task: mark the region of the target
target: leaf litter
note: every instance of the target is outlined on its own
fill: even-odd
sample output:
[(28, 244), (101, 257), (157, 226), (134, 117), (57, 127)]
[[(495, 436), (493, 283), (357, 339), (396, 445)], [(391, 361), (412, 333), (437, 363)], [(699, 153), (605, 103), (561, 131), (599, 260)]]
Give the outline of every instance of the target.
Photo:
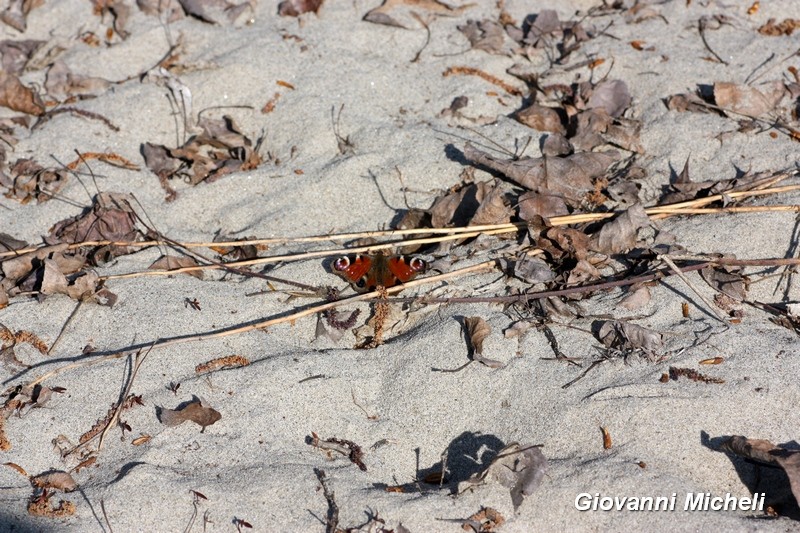
[[(518, 235), (521, 243), (507, 243), (512, 266), (505, 270), (519, 283), (555, 289), (578, 287), (607, 273), (613, 256), (636, 257), (638, 269), (655, 265), (648, 255), (651, 222), (638, 197), (639, 187), (629, 179), (645, 177), (631, 162), (643, 152), (638, 139), (641, 126), (630, 111), (635, 97), (621, 80), (545, 85), (548, 72), (535, 80), (518, 68), (511, 70), (532, 91), (525, 106), (512, 113), (519, 123), (550, 134), (542, 140), (542, 157), (523, 157), (516, 153), (500, 157), (467, 143), (463, 153), (472, 164), (494, 174), (493, 181), (476, 181), (466, 177), (432, 202), (430, 209), (417, 209), (408, 227), (427, 228), (529, 221), (529, 227)], [(114, 215), (72, 220), (51, 231), (50, 247), (2, 263), (4, 290), (38, 289), (42, 295), (65, 294), (80, 300), (97, 290), (96, 273), (80, 271), (85, 264), (99, 265), (127, 252), (118, 245), (100, 245), (91, 253), (71, 254), (63, 245), (89, 240), (130, 241), (143, 238), (131, 213), (119, 208)], [(259, 165), (258, 144), (245, 137), (227, 116), (221, 121), (192, 123), (187, 114), (186, 127), (195, 135), (176, 149), (145, 142), (141, 147), (148, 169), (158, 176), (170, 200), (177, 194), (170, 184), (176, 177), (194, 185), (237, 170), (248, 170)], [(554, 11), (543, 11), (519, 27), (509, 19), (470, 21), (459, 27), (472, 49), (509, 56), (554, 51), (552, 65), (564, 66), (585, 41), (599, 34), (584, 21), (560, 21)], [(713, 107), (704, 98), (686, 99), (686, 109), (759, 117), (770, 115), (792, 89), (777, 83), (749, 86), (720, 82), (714, 84)], [(476, 484), (493, 478), (510, 490), (515, 509), (540, 484), (547, 463), (538, 449), (511, 445), (497, 456), (519, 455), (512, 464), (492, 465), (475, 477)], [(664, 342), (660, 333), (626, 321), (608, 320), (599, 325), (598, 339), (608, 348), (627, 354), (639, 351), (651, 357), (660, 355)], [(106, 91), (108, 81), (72, 74), (63, 63), (53, 62), (48, 73), (48, 96), (61, 99), (92, 96)], [(368, 12), (364, 20), (402, 27), (397, 11), (411, 7), (449, 16), (462, 10), (437, 1), (413, 0), (386, 1), (380, 8)], [(720, 294), (738, 301), (746, 299), (747, 281), (737, 269), (708, 266), (700, 275)], [(59, 179), (39, 180), (46, 170), (39, 167), (16, 185), (17, 175), (1, 183), (27, 203), (58, 192)], [(159, 418), (168, 427), (190, 419), (204, 428), (220, 419), (220, 413), (197, 399), (174, 410), (160, 409)], [(672, 186), (685, 200), (710, 195), (751, 179), (695, 183), (688, 179), (688, 159), (685, 171)], [(204, 11), (212, 2), (141, 2), (136, 5), (152, 14), (180, 11), (204, 22), (214, 22)], [(490, 366), (498, 362), (482, 358), (483, 344), (491, 330), (484, 319), (470, 316), (464, 323), (472, 358)], [(565, 228), (552, 226), (548, 219), (586, 211), (608, 213), (608, 221)], [(487, 532), (503, 523), (487, 508), (472, 516), (464, 526)], [(465, 239), (436, 252), (450, 251), (465, 256), (486, 251), (486, 239)], [(635, 284), (621, 305), (631, 310), (646, 305), (651, 298), (646, 284)], [(111, 2), (101, 9), (112, 15), (116, 32), (124, 39), (128, 13), (121, 2)], [(45, 403), (56, 389), (40, 388), (38, 392), (20, 390), (15, 398), (28, 408)], [(657, 7), (637, 4), (623, 11), (630, 24), (660, 16)], [(250, 245), (214, 250), (232, 260), (257, 258), (258, 249)], [(350, 329), (359, 315), (355, 312), (341, 320), (333, 310), (319, 319), (334, 329)], [(560, 298), (537, 301), (547, 320), (569, 305)], [(230, 356), (198, 365), (197, 372), (244, 364)], [(710, 378), (670, 366), (670, 375), (710, 382)], [(171, 89), (191, 106), (191, 93), (174, 78)], [(0, 239), (1, 250), (15, 250), (27, 245), (12, 238)], [(3, 101), (19, 105), (28, 98), (23, 87)], [(283, 2), (317, 13), (321, 2)], [(531, 322), (519, 321), (522, 326), (506, 330), (506, 336), (521, 335)], [(174, 268), (178, 259), (167, 255), (156, 268)], [(478, 69), (456, 67), (449, 72), (482, 75)], [(345, 446), (347, 456), (354, 448), (337, 439), (326, 439), (327, 444)], [(530, 246), (540, 247), (544, 255), (529, 256)], [(9, 56), (16, 70), (26, 60)], [(505, 83), (511, 95), (525, 93)], [(31, 106), (27, 112), (34, 115), (45, 110)], [(133, 443), (142, 445), (150, 437), (143, 435)], [(621, 9), (617, 4), (598, 7), (606, 10)], [(96, 225), (107, 229), (89, 237)], [(593, 70), (602, 59), (585, 64)], [(40, 46), (30, 42), (26, 49), (34, 50)], [(184, 266), (198, 265), (191, 259)]]

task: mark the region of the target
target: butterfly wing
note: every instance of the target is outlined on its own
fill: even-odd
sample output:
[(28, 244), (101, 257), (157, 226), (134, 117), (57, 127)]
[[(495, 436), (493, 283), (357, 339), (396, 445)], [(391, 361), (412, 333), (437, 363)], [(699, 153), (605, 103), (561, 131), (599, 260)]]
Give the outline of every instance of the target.
[(355, 254), (357, 255), (342, 256), (335, 260), (332, 265), (333, 272), (346, 280), (358, 291), (363, 292), (369, 285), (369, 273), (373, 265), (373, 260), (368, 256)]
[(387, 259), (386, 270), (387, 276), (385, 286), (390, 287), (400, 283), (404, 283), (413, 279), (420, 273), (424, 272), (426, 268), (425, 262), (417, 257), (401, 255), (393, 256)]

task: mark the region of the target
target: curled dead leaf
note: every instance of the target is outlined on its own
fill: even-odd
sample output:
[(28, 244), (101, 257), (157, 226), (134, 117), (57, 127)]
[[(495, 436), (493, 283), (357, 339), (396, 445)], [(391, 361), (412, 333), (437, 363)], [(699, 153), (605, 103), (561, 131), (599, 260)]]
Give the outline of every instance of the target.
[(741, 436), (732, 436), (720, 446), (721, 450), (762, 463), (778, 465), (786, 472), (792, 493), (800, 505), (800, 451), (777, 446), (768, 440), (752, 439)]
[[(163, 270), (167, 271), (190, 267), (196, 267), (201, 265), (193, 258), (188, 256), (183, 256), (177, 257), (168, 255), (164, 255), (154, 262), (148, 269), (155, 270)], [(202, 280), (204, 275), (202, 270), (191, 270), (184, 273)]]
[(656, 354), (663, 344), (661, 334), (656, 331), (628, 322), (612, 320), (600, 321), (596, 336), (605, 346), (622, 350), (631, 350), (640, 349), (649, 354)]
[(322, 5), (324, 0), (284, 0), (278, 4), (278, 15), (283, 16), (292, 16), (296, 17), (308, 12), (312, 12), (316, 14)]
[(200, 425), (202, 428), (201, 432), (204, 432), (205, 428), (221, 419), (222, 415), (216, 410), (205, 403), (202, 399), (196, 397), (191, 401), (179, 406), (174, 410), (163, 408), (159, 408), (159, 420), (165, 425), (171, 427), (177, 426), (188, 420)]
[(45, 489), (56, 489), (65, 492), (71, 492), (78, 489), (78, 485), (77, 484), (70, 474), (64, 471), (52, 471), (40, 474), (31, 478), (31, 482), (35, 487)]
[[(718, 82), (714, 84), (714, 98), (717, 105), (725, 110), (733, 111), (734, 113), (757, 117), (773, 110), (787, 93), (783, 82), (777, 81), (764, 85), (759, 89), (745, 85), (740, 85), (728, 82)], [(738, 118), (735, 114), (733, 118)]]
[(597, 233), (592, 236), (589, 247), (598, 252), (609, 255), (626, 252), (637, 245), (637, 237), (638, 231), (650, 225), (650, 220), (641, 203), (636, 203), (611, 221), (605, 223)]
[(22, 84), (18, 77), (3, 70), (0, 70), (0, 106), (6, 107), (12, 110), (36, 116), (42, 116), (45, 112), (45, 106), (38, 94), (34, 93), (31, 89)]
[(593, 190), (593, 179), (603, 175), (613, 163), (620, 158), (619, 152), (604, 152), (578, 153), (565, 157), (522, 158), (517, 160), (500, 160), (478, 149), (467, 143), (464, 149), (464, 156), (473, 163), (501, 173), (516, 183), (533, 191), (558, 195), (562, 197), (568, 204), (579, 205), (585, 194)]
[(499, 451), (497, 455), (485, 469), (477, 473), (467, 480), (459, 484), (458, 491), (462, 493), (469, 488), (483, 483), (486, 479), (493, 480), (510, 489), (510, 495), (516, 511), (523, 502), (524, 498), (532, 494), (539, 486), (548, 468), (547, 460), (538, 446), (522, 446), (516, 443), (512, 443)]

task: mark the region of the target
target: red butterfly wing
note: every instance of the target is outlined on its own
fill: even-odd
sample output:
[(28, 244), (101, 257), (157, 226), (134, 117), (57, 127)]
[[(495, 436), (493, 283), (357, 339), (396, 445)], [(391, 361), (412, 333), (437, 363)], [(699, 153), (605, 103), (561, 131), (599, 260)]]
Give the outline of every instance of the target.
[(426, 266), (425, 262), (418, 258), (400, 255), (391, 257), (387, 259), (387, 278), (393, 278), (390, 283), (386, 282), (385, 286), (389, 287), (397, 284), (398, 281), (404, 283), (411, 280), (416, 277), (419, 273), (424, 272)]
[(334, 272), (342, 277), (352, 284), (358, 290), (362, 289), (369, 284), (365, 278), (370, 271), (373, 265), (373, 261), (369, 256), (357, 255), (351, 256), (343, 256), (334, 261), (332, 268)]

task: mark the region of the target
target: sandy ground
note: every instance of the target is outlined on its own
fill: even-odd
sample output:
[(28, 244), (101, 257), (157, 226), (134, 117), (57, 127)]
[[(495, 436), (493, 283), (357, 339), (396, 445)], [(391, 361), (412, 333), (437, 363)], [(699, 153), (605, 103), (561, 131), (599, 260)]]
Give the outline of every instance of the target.
[[(749, 306), (740, 324), (723, 328), (684, 283), (674, 277), (652, 288), (652, 302), (633, 313), (616, 307), (622, 291), (602, 293), (582, 302), (588, 315), (640, 316), (636, 323), (664, 332), (667, 358), (656, 363), (642, 359), (603, 363), (570, 388), (561, 388), (583, 370), (554, 360), (546, 337), (534, 328), (520, 341), (502, 336), (514, 314), (488, 304), (429, 306), (419, 310), (379, 348), (355, 351), (351, 332), (336, 341), (316, 337), (314, 317), (251, 333), (154, 349), (131, 388), (145, 403), (123, 414), (133, 433), (111, 430), (95, 465), (73, 474), (80, 491), (56, 496), (76, 503), (76, 515), (63, 519), (33, 518), (25, 512), (31, 484), (11, 468), (0, 468), (0, 530), (10, 531), (126, 531), (182, 531), (196, 515), (191, 531), (234, 531), (240, 518), (259, 531), (323, 531), (328, 507), (313, 468), (325, 469), (339, 508), (339, 527), (358, 527), (378, 515), (394, 531), (461, 531), (458, 521), (489, 505), (507, 519), (499, 531), (790, 530), (798, 526), (789, 518), (766, 520), (759, 512), (578, 512), (573, 503), (580, 492), (616, 496), (684, 496), (688, 491), (747, 496), (758, 490), (780, 500), (776, 480), (713, 449), (721, 436), (742, 435), (790, 444), (798, 437), (798, 336)], [(103, 115), (120, 129), (114, 133), (99, 121), (62, 113), (22, 138), (8, 158), (32, 157), (47, 165), (75, 160), (75, 153), (112, 151), (142, 166), (139, 172), (93, 163), (99, 190), (134, 194), (157, 229), (177, 241), (210, 241), (217, 232), (237, 236), (288, 237), (385, 228), (405, 206), (396, 168), (401, 171), (411, 207), (427, 208), (440, 192), (457, 183), (465, 164), (454, 155), (469, 141), (488, 147), (482, 136), (513, 150), (514, 140), (534, 136), (526, 155), (537, 156), (539, 133), (508, 117), (523, 101), (475, 76), (441, 76), (451, 65), (474, 66), (521, 88), (523, 83), (505, 73), (515, 59), (473, 50), (456, 27), (469, 19), (498, 18), (495, 2), (481, 2), (449, 17), (417, 9), (429, 21), (430, 42), (425, 48), (426, 30), (411, 16), (408, 30), (361, 21), (377, 1), (327, 1), (316, 15), (278, 18), (276, 1), (262, 1), (235, 23), (209, 25), (189, 17), (166, 24), (132, 7), (127, 39), (97, 46), (82, 44), (76, 37), (90, 31), (103, 38), (112, 18), (95, 16), (86, 0), (61, 0), (32, 10), (24, 35), (2, 26), (3, 39), (42, 39), (66, 48), (60, 57), (75, 73), (127, 81), (72, 105)], [(590, 21), (597, 28), (614, 21), (605, 34), (583, 44), (573, 61), (603, 56), (613, 78), (626, 81), (634, 101), (628, 114), (642, 121), (642, 199), (650, 206), (689, 156), (693, 180), (732, 178), (741, 170), (770, 171), (793, 166), (798, 146), (784, 135), (732, 133), (721, 142), (714, 136), (737, 128), (735, 121), (719, 115), (669, 112), (661, 99), (715, 81), (741, 82), (772, 53), (776, 62), (797, 50), (797, 37), (766, 37), (754, 31), (769, 18), (800, 17), (800, 5), (790, 0), (763, 2), (758, 13), (747, 15), (748, 2), (678, 1), (656, 6), (660, 15), (632, 25), (617, 15)], [(100, 354), (165, 338), (201, 333), (286, 314), (315, 300), (287, 298), (286, 292), (247, 295), (269, 288), (264, 280), (212, 273), (203, 281), (190, 276), (126, 278), (107, 283), (120, 299), (113, 308), (83, 304), (48, 358), (24, 349), (19, 357), (36, 366), (22, 375), (3, 367), (3, 390), (79, 358), (88, 343)], [(191, 90), (193, 111), (220, 106), (248, 106), (207, 111), (211, 116), (232, 115), (250, 139), (264, 132), (263, 152), (274, 157), (260, 166), (193, 187), (177, 184), (178, 198), (168, 204), (157, 178), (145, 168), (138, 148), (145, 142), (176, 146), (176, 120), (164, 87), (137, 78), (182, 39), (180, 79)], [(50, 442), (61, 434), (76, 442), (117, 400), (128, 372), (123, 359), (65, 372), (47, 383), (67, 389), (45, 405), (5, 424), (13, 449), (0, 454), (0, 461), (17, 463), (31, 474), (74, 466), (63, 462)], [(736, 254), (739, 258), (784, 257), (792, 245), (793, 212), (677, 217), (654, 223), (692, 252)], [(477, 471), (483, 454), (513, 442), (541, 445), (550, 467), (541, 485), (515, 512), (507, 489), (493, 482), (455, 497), (449, 485), (412, 486), (419, 473), (434, 468), (447, 450), (450, 474), (455, 481)], [(91, 202), (82, 184), (72, 178), (57, 200), (26, 205), (0, 198), (0, 230), (36, 244), (55, 222), (78, 213)], [(76, 305), (60, 294), (40, 302), (20, 296), (0, 312), (0, 322), (12, 330), (30, 330), (51, 344)], [(432, 372), (432, 368), (455, 368), (468, 360), (460, 318), (479, 315), (493, 327), (483, 355), (508, 364), (500, 370), (474, 363), (459, 373)], [(156, 406), (172, 407), (199, 395), (223, 415), (204, 431), (190, 422), (171, 429), (158, 422)], [(283, 264), (269, 274), (312, 285), (345, 287), (317, 259)], [(357, 442), (365, 451), (366, 473), (338, 454), (333, 458), (305, 443), (310, 433)], [(553, 326), (562, 352), (589, 364), (599, 343), (583, 330)], [(452, 280), (443, 295), (502, 294), (504, 277), (495, 272)], [(517, 21), (554, 4), (563, 20), (600, 2), (507, 1), (506, 10)], [(152, 247), (97, 269), (100, 276), (145, 270), (162, 252)], [(493, 123), (466, 130), (440, 113), (458, 95), (468, 95), (467, 117), (489, 117)], [(698, 18), (722, 13), (732, 21), (707, 35), (710, 45), (729, 65), (711, 61), (697, 31)], [(669, 366), (692, 367), (724, 380), (724, 384), (658, 380)], [(250, 359), (251, 366), (197, 376), (195, 365), (235, 353)], [(356, 149), (350, 158), (339, 155), (330, 112), (344, 105), (339, 127)], [(775, 278), (751, 286), (751, 299), (779, 301)], [(550, 82), (587, 81), (586, 68), (554, 74)], [(783, 79), (796, 56), (766, 73), (761, 81)], [(764, 199), (760, 203), (798, 204), (798, 192)], [(27, 84), (45, 82), (43, 69), (24, 73)], [(604, 450), (599, 426), (610, 430), (614, 446)], [(699, 360), (719, 355), (723, 365), (698, 368)], [(276, 92), (281, 94), (270, 114), (260, 111)], [(691, 278), (709, 298), (714, 294), (694, 273)], [(272, 254), (306, 249), (291, 245), (269, 249)], [(644, 40), (652, 51), (633, 49), (632, 40)], [(153, 437), (145, 445), (130, 444), (140, 434)], [(414, 490), (388, 492), (385, 487), (405, 484)], [(592, 319), (575, 319), (573, 326), (588, 329)], [(477, 181), (493, 179), (487, 171), (477, 170)], [(205, 495), (194, 510), (192, 490)], [(690, 304), (690, 318), (682, 317), (681, 303)], [(200, 311), (186, 305), (187, 298), (201, 302)], [(791, 287), (787, 298), (800, 299), (798, 287)], [(362, 324), (370, 307), (360, 303)]]

